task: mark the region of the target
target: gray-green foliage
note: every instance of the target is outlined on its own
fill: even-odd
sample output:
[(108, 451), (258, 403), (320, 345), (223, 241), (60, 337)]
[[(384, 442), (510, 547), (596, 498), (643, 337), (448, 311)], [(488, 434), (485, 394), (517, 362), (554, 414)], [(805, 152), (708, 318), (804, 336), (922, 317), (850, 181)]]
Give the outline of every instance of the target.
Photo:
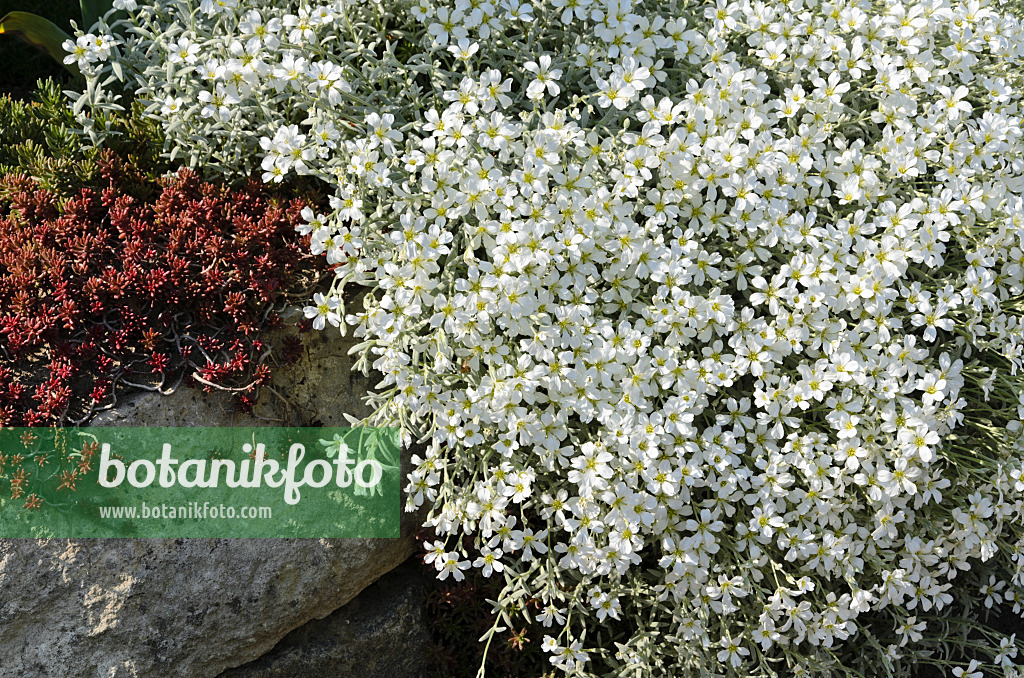
[[(379, 2), (333, 3), (345, 10), (297, 35), (303, 28), (283, 25), (291, 17), (301, 21), (308, 8), (295, 1), (254, 0), (245, 4), (245, 11), (206, 15), (198, 5), (180, 0), (163, 0), (142, 6), (128, 18), (107, 26), (102, 22), (92, 29), (99, 35), (117, 33), (123, 35), (114, 59), (82, 60), (78, 64), (88, 78), (86, 92), (74, 95), (78, 119), (98, 145), (112, 133), (89, 116), (121, 110), (127, 98), (136, 97), (145, 105), (145, 113), (162, 124), (168, 141), (165, 151), (169, 157), (203, 171), (235, 176), (250, 174), (262, 154), (258, 140), (285, 125), (328, 123), (333, 127), (360, 126), (367, 112), (392, 111), (399, 126), (423, 106), (423, 79), (416, 76), (432, 71), (428, 60), (418, 49), (415, 55), (397, 19), (405, 12), (390, 4), (386, 10)], [(322, 90), (286, 84), (264, 77), (290, 57), (305, 60), (306, 64), (332, 64), (351, 87), (336, 100)], [(209, 76), (219, 67), (242, 61), (254, 76), (235, 75), (229, 116), (205, 115), (203, 96), (220, 94)], [(199, 48), (185, 59), (174, 61), (182, 39)], [(262, 47), (253, 59), (252, 40), (258, 37), (252, 30), (263, 30)]]

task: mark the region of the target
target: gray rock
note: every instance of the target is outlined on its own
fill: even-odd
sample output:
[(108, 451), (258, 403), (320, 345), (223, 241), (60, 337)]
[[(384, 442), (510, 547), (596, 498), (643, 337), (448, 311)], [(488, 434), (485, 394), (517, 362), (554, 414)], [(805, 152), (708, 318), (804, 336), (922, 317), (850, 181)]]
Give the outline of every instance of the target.
[(431, 580), (422, 565), (413, 559), (380, 579), (343, 607), (325, 618), (311, 622), (289, 634), (269, 652), (255, 661), (222, 674), (218, 678), (361, 678), (422, 678), (428, 669), (430, 640), (424, 608), (424, 597)]
[[(351, 327), (345, 337), (341, 336), (339, 330), (328, 325), (325, 330), (308, 332), (303, 335), (303, 354), (295, 364), (276, 369), (270, 389), (264, 389), (254, 410), (256, 414), (281, 419), (294, 425), (313, 426), (349, 426), (345, 413), (360, 419), (373, 414), (362, 398), (381, 381), (381, 374), (373, 372), (368, 377), (351, 370), (356, 358), (347, 353), (362, 340), (353, 338)], [(358, 303), (349, 301), (346, 307), (353, 311), (362, 308), (361, 299)], [(296, 321), (297, 312), (283, 317)], [(293, 326), (285, 332), (297, 334)]]
[(360, 591), (412, 554), (410, 540), (218, 539), (104, 539), (0, 540), (0, 676), (7, 678), (54, 678), (207, 677), (259, 657), (290, 631), (313, 619), (324, 617), (355, 597)]

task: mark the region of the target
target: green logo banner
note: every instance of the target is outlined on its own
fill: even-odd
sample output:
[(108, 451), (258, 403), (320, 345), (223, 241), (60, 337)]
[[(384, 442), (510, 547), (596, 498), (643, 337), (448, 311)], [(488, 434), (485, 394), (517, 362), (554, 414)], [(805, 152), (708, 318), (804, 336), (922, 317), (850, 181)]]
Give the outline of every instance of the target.
[(230, 428), (86, 427), (78, 428), (0, 428), (0, 537), (73, 538), (98, 537), (230, 537), (399, 538), (400, 504), (399, 433), (397, 428), (339, 428), (234, 427)]

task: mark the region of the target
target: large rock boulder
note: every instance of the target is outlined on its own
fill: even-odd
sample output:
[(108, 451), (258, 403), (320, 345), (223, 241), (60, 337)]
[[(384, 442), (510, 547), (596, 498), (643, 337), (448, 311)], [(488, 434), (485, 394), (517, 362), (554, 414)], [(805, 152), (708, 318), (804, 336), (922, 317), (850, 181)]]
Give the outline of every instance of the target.
[[(293, 629), (330, 614), (411, 555), (414, 543), (407, 536), (400, 539), (276, 539), (254, 540), (208, 539), (102, 539), (0, 540), (0, 678), (88, 678), (211, 677), (261, 656)], [(98, 415), (94, 425), (149, 426), (314, 425), (347, 425), (344, 412), (360, 418), (368, 413), (362, 398), (375, 381), (351, 372), (352, 359), (347, 354), (354, 341), (335, 332), (308, 334), (305, 353), (296, 364), (280, 369), (257, 403), (256, 417), (231, 413), (222, 394), (184, 388), (169, 396), (146, 392), (121, 399), (116, 408)], [(410, 535), (418, 517), (404, 515), (403, 534)]]
[(0, 675), (4, 678), (49, 678), (206, 677), (253, 660), (272, 648), (283, 636), (304, 623), (330, 614), (412, 553), (409, 540), (221, 539), (55, 539), (51, 540), (0, 540)]
[(323, 619), (314, 621), (292, 632), (265, 655), (250, 663), (222, 674), (218, 678), (398, 678), (421, 678), (428, 669), (430, 640), (424, 605), (425, 595), (433, 580), (421, 563), (409, 561), (380, 579), (345, 606)]

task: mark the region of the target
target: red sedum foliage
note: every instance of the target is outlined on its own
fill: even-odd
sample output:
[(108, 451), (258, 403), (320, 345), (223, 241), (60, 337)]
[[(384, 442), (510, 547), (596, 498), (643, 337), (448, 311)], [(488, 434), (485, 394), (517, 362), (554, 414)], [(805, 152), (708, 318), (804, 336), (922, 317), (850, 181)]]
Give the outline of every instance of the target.
[(86, 188), (63, 203), (24, 176), (0, 178), (0, 299), (0, 426), (34, 426), (83, 422), (97, 409), (111, 404), (119, 385), (169, 389), (187, 379), (209, 391), (216, 386), (234, 390), (242, 410), (252, 406), (258, 387), (270, 378), (265, 330), (280, 326), (276, 310), (289, 294), (304, 295), (327, 271), (295, 231), (303, 201), (277, 201), (270, 189), (254, 180), (239, 190), (204, 182), (189, 169), (140, 192), (139, 175), (109, 154), (100, 163), (106, 186), (101, 192)]

